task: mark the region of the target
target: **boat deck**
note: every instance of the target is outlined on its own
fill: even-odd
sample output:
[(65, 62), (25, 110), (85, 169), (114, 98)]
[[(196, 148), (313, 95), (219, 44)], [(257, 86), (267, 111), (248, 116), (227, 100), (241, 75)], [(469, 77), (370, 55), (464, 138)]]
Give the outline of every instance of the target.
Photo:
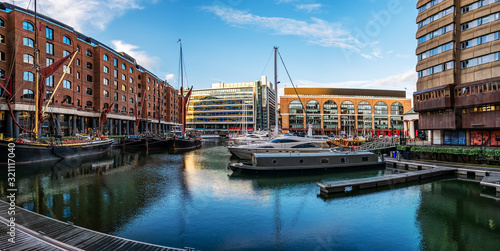
[(9, 205), (6, 201), (0, 201), (0, 212), (1, 230), (0, 237), (4, 241), (0, 241), (0, 250), (93, 250), (156, 250), (160, 251), (167, 250), (187, 250), (151, 244), (109, 235), (80, 227), (29, 211), (16, 206), (15, 210), (16, 236), (14, 244), (7, 241), (9, 237), (7, 227), (8, 219), (13, 216), (8, 215)]

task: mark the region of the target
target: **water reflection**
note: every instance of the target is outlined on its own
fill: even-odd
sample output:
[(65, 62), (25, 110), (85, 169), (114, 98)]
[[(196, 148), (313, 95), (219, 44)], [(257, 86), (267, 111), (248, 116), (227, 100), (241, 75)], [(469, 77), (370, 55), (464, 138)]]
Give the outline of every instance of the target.
[[(19, 191), (17, 204), (39, 213), (95, 230), (141, 241), (176, 247), (190, 246), (204, 250), (350, 250), (354, 249), (363, 250), (473, 249), (479, 247), (487, 250), (498, 246), (500, 201), (479, 196), (484, 192), (477, 183), (469, 183), (452, 180), (441, 180), (409, 186), (390, 187), (383, 190), (374, 190), (354, 196), (340, 196), (328, 199), (318, 198), (319, 189), (315, 183), (384, 175), (385, 169), (353, 169), (328, 172), (315, 172), (267, 174), (243, 174), (233, 173), (226, 168), (231, 158), (226, 148), (213, 144), (191, 152), (177, 153), (114, 150), (104, 155), (81, 159), (70, 159), (45, 165), (17, 167)], [(0, 186), (5, 189), (6, 175), (4, 171), (0, 175)], [(0, 189), (0, 194), (4, 199), (7, 193)]]

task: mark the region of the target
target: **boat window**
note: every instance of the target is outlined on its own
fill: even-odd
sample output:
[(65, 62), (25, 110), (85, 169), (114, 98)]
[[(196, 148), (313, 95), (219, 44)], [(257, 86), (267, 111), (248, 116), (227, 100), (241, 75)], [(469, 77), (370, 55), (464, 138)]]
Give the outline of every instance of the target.
[(313, 143), (304, 143), (306, 144), (302, 144), (291, 147), (292, 148), (314, 148), (317, 146)]
[(368, 161), (368, 157), (362, 157), (362, 160), (363, 162)]
[(276, 159), (275, 159), (271, 162), (275, 165), (278, 163)]
[(348, 163), (348, 159), (346, 158), (341, 158), (341, 163)]
[(300, 159), (299, 162), (302, 163), (304, 162), (303, 159)]
[(261, 147), (257, 147), (260, 148), (275, 148), (272, 146), (259, 146)]
[(325, 158), (324, 158), (322, 159), (321, 160), (321, 164), (328, 164), (329, 163), (329, 159)]

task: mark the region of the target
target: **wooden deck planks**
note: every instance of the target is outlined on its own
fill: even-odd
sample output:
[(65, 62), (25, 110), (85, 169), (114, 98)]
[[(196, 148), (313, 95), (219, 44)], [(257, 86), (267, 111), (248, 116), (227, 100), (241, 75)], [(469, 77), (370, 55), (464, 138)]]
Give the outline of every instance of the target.
[[(75, 226), (41, 215), (16, 206), (16, 223), (36, 233), (43, 232), (44, 238), (52, 239), (62, 245), (66, 244), (79, 249), (88, 250), (164, 250), (184, 250), (145, 243), (136, 241), (113, 236)], [(37, 234), (30, 235), (20, 231), (16, 231), (20, 233), (16, 237), (17, 243), (13, 245), (6, 243), (0, 242), (0, 250), (8, 249), (17, 250), (63, 250), (59, 247), (48, 243), (40, 239), (41, 236), (37, 236)], [(4, 218), (9, 218), (8, 212), (9, 204), (4, 201), (0, 201), (0, 216)], [(5, 239), (7, 239), (7, 226), (2, 223), (3, 229), (0, 225), (0, 237), (5, 235)]]

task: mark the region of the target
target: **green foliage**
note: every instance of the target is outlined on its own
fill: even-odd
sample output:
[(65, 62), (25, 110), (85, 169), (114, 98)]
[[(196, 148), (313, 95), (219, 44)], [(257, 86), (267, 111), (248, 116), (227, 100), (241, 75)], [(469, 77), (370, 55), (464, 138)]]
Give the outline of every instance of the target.
[[(500, 149), (492, 149), (472, 148), (450, 147), (432, 147), (418, 146), (414, 146), (409, 150), (413, 152), (437, 153), (447, 154), (460, 155), (465, 155), (481, 157), (500, 157)], [(398, 150), (403, 150), (410, 146), (398, 146)]]
[(411, 146), (403, 145), (398, 145), (397, 148), (398, 151), (409, 151), (411, 148)]

